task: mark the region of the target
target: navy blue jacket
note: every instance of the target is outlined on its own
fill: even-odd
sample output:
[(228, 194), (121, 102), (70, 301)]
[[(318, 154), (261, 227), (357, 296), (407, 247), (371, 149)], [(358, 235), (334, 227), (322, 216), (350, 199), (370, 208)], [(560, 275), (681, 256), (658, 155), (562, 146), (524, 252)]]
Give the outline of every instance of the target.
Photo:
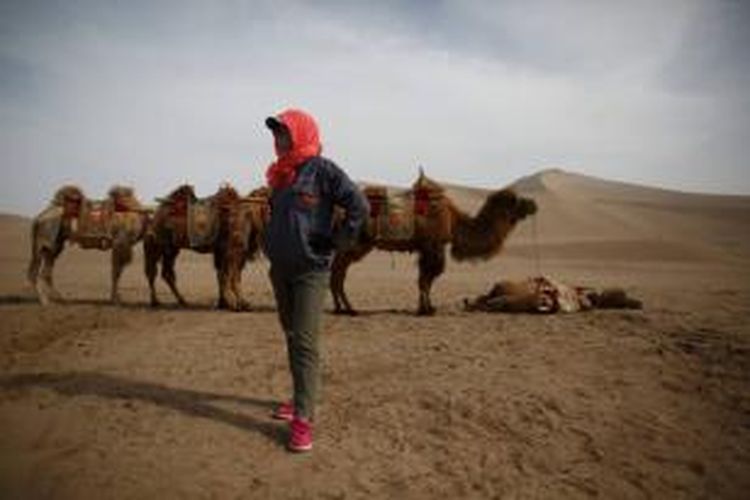
[[(355, 239), (369, 212), (369, 205), (364, 195), (342, 170), (330, 160), (316, 155), (300, 167), (293, 184), (285, 188), (272, 190), (270, 201), (271, 215), (265, 234), (265, 251), (272, 265), (285, 273), (298, 274), (310, 271), (324, 271), (329, 269), (335, 248), (339, 243)], [(334, 204), (346, 209), (346, 218), (334, 234), (333, 221)]]

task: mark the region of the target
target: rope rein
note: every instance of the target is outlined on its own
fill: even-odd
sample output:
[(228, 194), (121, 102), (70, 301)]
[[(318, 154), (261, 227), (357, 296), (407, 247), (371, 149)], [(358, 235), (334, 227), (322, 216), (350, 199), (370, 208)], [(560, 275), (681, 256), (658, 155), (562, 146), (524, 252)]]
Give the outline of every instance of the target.
[(538, 229), (537, 216), (535, 213), (532, 217), (532, 235), (533, 257), (534, 261), (535, 271), (537, 277), (542, 276), (541, 271), (541, 262), (540, 247), (538, 235)]

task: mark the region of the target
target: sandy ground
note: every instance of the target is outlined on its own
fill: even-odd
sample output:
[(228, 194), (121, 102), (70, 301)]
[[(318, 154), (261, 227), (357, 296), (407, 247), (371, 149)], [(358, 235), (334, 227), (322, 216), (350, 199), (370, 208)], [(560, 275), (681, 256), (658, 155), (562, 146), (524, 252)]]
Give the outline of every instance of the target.
[[(374, 254), (351, 270), (347, 289), (360, 317), (324, 317), (324, 396), (316, 428), (315, 451), (302, 457), (285, 452), (286, 427), (268, 418), (273, 404), (289, 395), (290, 382), (264, 261), (251, 264), (244, 276), (245, 289), (256, 310), (237, 314), (212, 310), (215, 289), (209, 257), (184, 254), (178, 266), (180, 285), (192, 305), (188, 310), (146, 308), (147, 290), (140, 257), (126, 272), (122, 288), (125, 307), (106, 305), (109, 272), (106, 254), (69, 249), (60, 260), (55, 278), (68, 303), (41, 308), (24, 282), (28, 221), (6, 216), (0, 222), (0, 498), (333, 498), (747, 498), (750, 480), (750, 264), (747, 200), (689, 198), (696, 212), (659, 206), (666, 223), (654, 215), (614, 230), (600, 212), (591, 212), (591, 194), (602, 187), (574, 187), (575, 200), (548, 175), (539, 197), (542, 207), (564, 207), (562, 222), (541, 211), (538, 222), (521, 227), (504, 254), (488, 264), (451, 264), (434, 289), (437, 317), (416, 317), (416, 271), (413, 255)], [(461, 299), (484, 292), (495, 280), (533, 275), (540, 271), (568, 282), (599, 286), (619, 285), (646, 304), (643, 311), (600, 311), (558, 316), (476, 314), (461, 311)], [(634, 211), (644, 210), (643, 191), (620, 190)], [(467, 205), (477, 193), (455, 191)], [(160, 283), (160, 297), (171, 304), (166, 287)], [(714, 226), (703, 220), (712, 209), (716, 214)], [(689, 216), (698, 224), (691, 234)]]

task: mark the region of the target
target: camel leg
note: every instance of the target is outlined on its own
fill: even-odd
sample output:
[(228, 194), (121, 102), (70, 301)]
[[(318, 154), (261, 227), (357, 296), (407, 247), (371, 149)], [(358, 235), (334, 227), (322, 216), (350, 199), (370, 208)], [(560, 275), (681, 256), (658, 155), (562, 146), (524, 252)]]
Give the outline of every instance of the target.
[(224, 307), (233, 311), (245, 311), (250, 309), (250, 305), (248, 301), (243, 298), (241, 287), (241, 274), (244, 267), (244, 253), (240, 262), (239, 259), (233, 258), (226, 261), (221, 266), (217, 265), (216, 268), (220, 291), (220, 305), (223, 295)]
[(127, 235), (117, 237), (113, 243), (111, 258), (111, 301), (115, 304), (120, 304), (119, 287), (119, 281), (124, 269), (132, 260), (132, 249), (128, 240)]
[[(33, 279), (33, 285), (40, 302), (44, 306), (48, 305), (52, 302), (49, 296), (49, 289), (46, 281), (47, 255), (50, 250), (43, 248), (39, 250), (38, 256), (39, 262), (37, 269), (37, 273)], [(42, 278), (41, 280), (38, 279), (40, 274)], [(51, 270), (48, 272), (51, 278)]]
[(217, 309), (231, 309), (233, 304), (234, 297), (227, 298), (227, 273), (224, 264), (224, 259), (222, 258), (221, 251), (218, 250), (213, 253), (214, 261), (214, 266), (216, 274), (218, 289), (218, 296)]
[(245, 266), (245, 261), (243, 257), (242, 262), (237, 263), (232, 269), (228, 277), (229, 287), (236, 298), (236, 302), (237, 306), (236, 311), (247, 311), (251, 309), (249, 301), (245, 299), (242, 290), (242, 284), (241, 282), (242, 272)]
[(345, 282), (348, 270), (352, 264), (361, 260), (373, 250), (374, 246), (371, 242), (366, 244), (360, 244), (348, 251), (336, 254), (332, 267), (330, 285), (335, 307), (334, 313), (339, 314), (345, 314), (354, 316), (358, 314), (351, 304), (345, 290)]
[(346, 253), (342, 253), (337, 255), (334, 259), (332, 266), (329, 285), (334, 303), (334, 314), (352, 315), (351, 316), (357, 315), (357, 311), (354, 310), (345, 292), (345, 282), (348, 269), (353, 262)]
[(31, 258), (27, 271), (27, 278), (31, 286), (36, 290), (37, 288), (37, 283), (41, 266), (43, 261), (40, 249), (38, 249), (35, 243), (32, 247)]
[(233, 233), (228, 242), (228, 246), (224, 250), (224, 268), (226, 276), (225, 281), (226, 292), (231, 296), (235, 306), (230, 308), (235, 311), (245, 311), (250, 310), (250, 304), (243, 296), (241, 283), (243, 270), (246, 264), (249, 254), (257, 252), (257, 248), (253, 248), (249, 242), (248, 237), (242, 238), (241, 233), (237, 234)]
[(421, 250), (419, 258), (419, 277), (418, 281), (419, 287), (419, 302), (418, 315), (433, 315), (436, 309), (432, 306), (430, 293), (432, 285), (435, 279), (443, 273), (446, 261), (445, 256), (445, 251), (443, 247), (432, 247)]
[(53, 272), (56, 259), (62, 251), (62, 244), (54, 249), (43, 249), (41, 253), (43, 258), (43, 266), (41, 271), (42, 285), (36, 289), (40, 294), (40, 300), (45, 306), (51, 301), (58, 301), (62, 300), (62, 296), (57, 290), (54, 285)]
[(169, 249), (163, 254), (162, 261), (162, 277), (167, 283), (170, 289), (177, 300), (180, 306), (186, 306), (187, 303), (177, 288), (176, 283), (175, 265), (177, 257), (179, 253), (179, 249)]
[(160, 257), (160, 249), (156, 242), (151, 239), (148, 235), (144, 240), (143, 244), (144, 262), (145, 273), (148, 281), (150, 292), (150, 303), (152, 307), (156, 307), (160, 305), (155, 288), (155, 282), (158, 271), (158, 264)]

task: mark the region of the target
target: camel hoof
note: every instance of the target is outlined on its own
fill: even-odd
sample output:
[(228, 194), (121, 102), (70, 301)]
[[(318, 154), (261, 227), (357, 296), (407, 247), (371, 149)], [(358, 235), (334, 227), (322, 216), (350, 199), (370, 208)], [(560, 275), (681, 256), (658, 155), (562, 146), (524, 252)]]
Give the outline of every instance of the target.
[(352, 317), (360, 315), (359, 314), (356, 310), (350, 309), (334, 309), (333, 314), (335, 315), (344, 316), (348, 316)]
[(417, 311), (417, 315), (420, 316), (434, 316), (437, 310), (433, 307), (429, 307), (427, 308), (421, 308)]

